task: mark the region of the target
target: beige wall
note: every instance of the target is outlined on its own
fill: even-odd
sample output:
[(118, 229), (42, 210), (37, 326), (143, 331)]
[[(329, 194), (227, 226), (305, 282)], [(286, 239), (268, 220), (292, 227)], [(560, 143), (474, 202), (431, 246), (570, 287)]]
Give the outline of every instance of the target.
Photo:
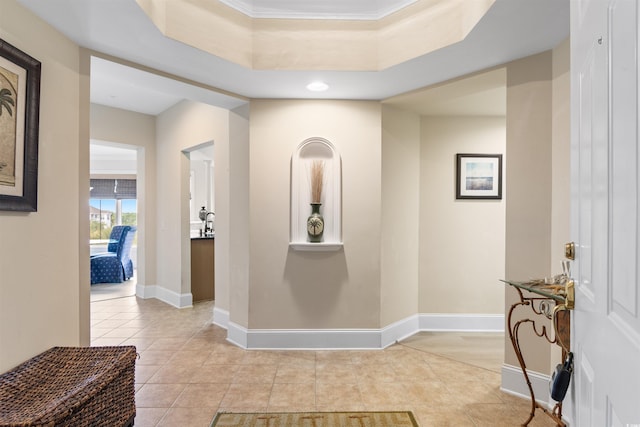
[[(260, 100), (251, 102), (250, 123), (250, 250), (248, 328), (316, 329), (331, 328), (379, 328), (380, 323), (381, 153), (381, 105), (377, 102), (345, 101), (277, 101)], [(289, 249), (290, 188), (291, 158), (299, 143), (313, 136), (326, 138), (334, 145), (342, 160), (342, 217), (343, 249), (335, 252), (302, 252)]]
[[(0, 371), (4, 371), (52, 346), (88, 344), (89, 283), (88, 268), (88, 239), (88, 182), (80, 182), (81, 177), (88, 174), (88, 152), (79, 149), (88, 136), (88, 127), (83, 123), (80, 105), (87, 105), (86, 78), (80, 75), (80, 50), (76, 45), (12, 0), (0, 1), (0, 38), (42, 62), (40, 103), (38, 184), (38, 211), (33, 213), (15, 213), (0, 211), (0, 324)], [(86, 227), (86, 235), (81, 235), (79, 226)]]
[[(509, 154), (507, 177), (509, 184), (509, 195), (507, 211), (506, 273), (508, 278), (515, 280), (525, 280), (558, 274), (562, 271), (561, 262), (564, 258), (564, 245), (569, 239), (570, 205), (569, 201), (570, 181), (570, 119), (569, 40), (567, 39), (553, 50), (508, 64), (507, 147)], [(528, 369), (547, 374), (560, 362), (559, 347), (549, 345), (542, 339), (534, 335), (529, 328), (523, 328), (520, 341)], [(519, 366), (510, 341), (507, 336), (505, 342), (505, 364)], [(516, 292), (509, 287), (505, 295), (505, 305), (507, 309), (518, 300)], [(526, 310), (514, 312), (514, 321), (531, 315)]]
[[(552, 51), (552, 173), (551, 245), (551, 274), (557, 274), (561, 272), (561, 262), (564, 258), (564, 244), (570, 241), (570, 43), (568, 38)], [(560, 347), (552, 346), (551, 356), (549, 373), (561, 359)]]
[[(217, 166), (215, 178), (218, 226), (221, 230), (216, 237), (216, 308), (233, 313), (233, 321), (240, 325), (248, 326), (249, 288), (249, 131), (249, 104), (230, 112), (229, 127), (229, 144), (217, 144), (215, 153)], [(228, 230), (227, 234), (222, 232)]]
[(92, 104), (90, 120), (91, 134), (92, 139), (123, 144), (137, 148), (137, 168), (138, 192), (137, 197), (138, 217), (137, 248), (138, 252), (137, 261), (137, 286), (156, 285), (156, 214), (155, 210), (156, 198), (156, 151), (155, 116), (143, 114), (96, 104)]
[[(524, 280), (547, 277), (551, 272), (552, 155), (552, 52), (547, 52), (507, 64), (507, 150), (509, 157), (506, 169), (506, 180), (508, 184), (506, 227), (506, 277), (512, 280)], [(550, 364), (548, 344), (536, 337), (530, 328), (522, 328), (520, 340), (523, 353), (527, 355), (527, 367), (532, 370), (546, 373)], [(519, 366), (508, 338), (505, 342), (505, 362), (510, 365)], [(518, 300), (514, 289), (508, 287), (505, 296), (505, 308)], [(529, 312), (525, 310), (515, 313), (515, 319), (529, 316)]]
[(405, 112), (388, 106), (382, 107), (382, 184), (381, 289), (380, 293), (381, 327), (386, 326), (414, 315), (418, 312), (418, 268), (419, 224), (420, 118), (417, 114)]
[(507, 165), (505, 122), (505, 117), (432, 117), (424, 116), (421, 123), (422, 134), (420, 192), (420, 301), (419, 312), (424, 313), (455, 313), (500, 314), (504, 312), (503, 296), (504, 288), (498, 280), (505, 276), (505, 213), (507, 180), (503, 185), (503, 200), (455, 200), (455, 187), (456, 153), (469, 153), (503, 154), (503, 162)]
[(228, 132), (229, 110), (189, 101), (182, 101), (156, 117), (157, 162), (156, 167), (162, 173), (157, 173), (157, 193), (156, 218), (157, 260), (157, 297), (173, 304), (181, 306), (190, 305), (191, 298), (190, 287), (189, 183), (189, 159), (183, 151), (210, 141), (214, 141), (214, 154), (216, 143), (228, 144)]

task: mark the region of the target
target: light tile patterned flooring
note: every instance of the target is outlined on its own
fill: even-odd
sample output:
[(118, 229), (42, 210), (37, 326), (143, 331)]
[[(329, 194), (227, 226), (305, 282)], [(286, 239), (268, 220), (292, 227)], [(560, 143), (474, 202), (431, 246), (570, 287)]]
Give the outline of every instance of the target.
[[(225, 341), (226, 331), (211, 323), (213, 302), (198, 303), (192, 308), (177, 309), (154, 299), (144, 300), (134, 297), (125, 297), (91, 303), (92, 345), (135, 345), (140, 356), (136, 368), (136, 427), (151, 426), (207, 427), (217, 411), (287, 411), (412, 410), (421, 427), (451, 426), (462, 427), (478, 427), (519, 426), (526, 418), (530, 409), (527, 401), (505, 394), (499, 390), (500, 376), (498, 372), (464, 363), (425, 350), (418, 336), (411, 337), (410, 345), (396, 344), (384, 350), (366, 351), (276, 351), (243, 350)], [(541, 412), (530, 426), (554, 426)]]

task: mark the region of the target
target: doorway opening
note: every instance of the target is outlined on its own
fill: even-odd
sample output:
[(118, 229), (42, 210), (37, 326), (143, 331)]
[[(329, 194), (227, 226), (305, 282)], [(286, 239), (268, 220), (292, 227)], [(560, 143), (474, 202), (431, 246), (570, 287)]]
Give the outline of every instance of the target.
[(190, 290), (193, 302), (199, 302), (215, 300), (215, 225), (214, 144), (212, 140), (184, 150), (183, 154), (189, 159), (189, 205), (190, 261)]
[[(117, 246), (121, 244), (116, 238), (119, 226), (132, 226), (137, 231), (138, 220), (137, 169), (137, 149), (125, 145), (91, 140), (90, 151), (90, 253), (92, 257), (119, 251)], [(133, 270), (132, 277), (121, 282), (114, 281), (96, 283), (91, 285), (91, 302), (96, 301), (127, 296), (136, 295), (138, 256), (138, 244), (137, 233), (133, 233), (133, 241), (124, 249), (126, 253), (122, 254), (123, 259), (130, 259)]]

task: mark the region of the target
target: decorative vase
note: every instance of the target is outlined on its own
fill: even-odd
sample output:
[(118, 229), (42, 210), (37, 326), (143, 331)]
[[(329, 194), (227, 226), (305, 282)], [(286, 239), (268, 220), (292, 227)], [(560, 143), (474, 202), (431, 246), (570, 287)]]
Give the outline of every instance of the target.
[(307, 218), (307, 230), (309, 242), (315, 243), (322, 242), (324, 227), (324, 218), (320, 213), (320, 209), (321, 203), (311, 203), (312, 211), (311, 215)]

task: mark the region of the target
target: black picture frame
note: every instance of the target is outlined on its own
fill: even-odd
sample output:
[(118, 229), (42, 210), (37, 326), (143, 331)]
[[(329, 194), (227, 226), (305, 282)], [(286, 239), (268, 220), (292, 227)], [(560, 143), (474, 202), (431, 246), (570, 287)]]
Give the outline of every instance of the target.
[(456, 154), (456, 199), (472, 199), (497, 200), (502, 199), (502, 154)]
[[(41, 62), (0, 38), (0, 211), (37, 212), (39, 119), (40, 100)], [(3, 175), (1, 169), (6, 169)]]

